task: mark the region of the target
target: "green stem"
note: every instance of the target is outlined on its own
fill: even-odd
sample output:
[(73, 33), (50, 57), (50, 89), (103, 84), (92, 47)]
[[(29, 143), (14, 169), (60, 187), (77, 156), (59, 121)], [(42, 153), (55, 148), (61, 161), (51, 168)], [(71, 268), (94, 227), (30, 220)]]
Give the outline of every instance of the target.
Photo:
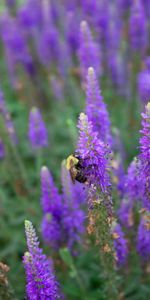
[(40, 175), (40, 171), (42, 166), (43, 157), (42, 153), (42, 149), (40, 147), (38, 150), (37, 148), (36, 155), (36, 176), (38, 179)]

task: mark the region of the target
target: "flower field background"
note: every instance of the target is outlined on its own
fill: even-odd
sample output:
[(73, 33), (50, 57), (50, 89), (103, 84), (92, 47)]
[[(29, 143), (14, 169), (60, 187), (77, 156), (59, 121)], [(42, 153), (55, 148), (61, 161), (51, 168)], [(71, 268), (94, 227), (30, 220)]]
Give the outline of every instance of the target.
[(7, 0), (0, 4), (0, 300), (18, 299), (49, 300), (60, 299), (77, 300), (150, 300), (150, 102), (150, 1), (144, 0), (94, 0), (25, 0), (21, 1)]

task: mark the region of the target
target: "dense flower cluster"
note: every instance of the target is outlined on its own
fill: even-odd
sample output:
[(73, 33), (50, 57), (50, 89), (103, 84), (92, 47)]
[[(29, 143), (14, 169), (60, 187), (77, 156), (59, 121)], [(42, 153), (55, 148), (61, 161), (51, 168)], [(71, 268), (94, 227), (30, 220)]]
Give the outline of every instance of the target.
[(83, 113), (81, 113), (79, 119), (78, 127), (79, 129), (79, 137), (77, 153), (79, 154), (84, 161), (85, 176), (87, 177), (90, 184), (93, 184), (99, 188), (104, 192), (107, 192), (110, 186), (110, 180), (108, 172), (109, 164), (109, 157), (110, 151), (106, 144), (98, 138), (98, 133), (93, 130), (93, 126), (91, 122), (89, 121), (87, 116)]
[(25, 233), (26, 231), (27, 244), (29, 252), (26, 252), (23, 259), (24, 267), (25, 265), (27, 283), (26, 287), (28, 298), (34, 300), (51, 300), (60, 299), (60, 297), (58, 289), (58, 284), (53, 273), (52, 263), (50, 262), (42, 252), (42, 249), (39, 248), (39, 242), (32, 224), (30, 221), (25, 221)]

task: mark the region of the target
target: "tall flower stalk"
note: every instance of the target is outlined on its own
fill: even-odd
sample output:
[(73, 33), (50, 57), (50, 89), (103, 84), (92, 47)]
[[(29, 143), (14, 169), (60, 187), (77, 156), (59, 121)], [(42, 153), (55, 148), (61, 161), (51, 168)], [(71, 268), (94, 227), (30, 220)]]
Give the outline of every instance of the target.
[(107, 296), (112, 297), (116, 297), (117, 293), (114, 282), (115, 278), (114, 271), (115, 260), (113, 243), (111, 231), (111, 228), (113, 220), (112, 201), (110, 191), (111, 184), (110, 180), (109, 171), (110, 149), (104, 142), (99, 139), (97, 132), (93, 130), (92, 122), (89, 121), (87, 116), (83, 113), (81, 113), (79, 118), (79, 122), (78, 126), (79, 130), (79, 134), (78, 147), (76, 152), (81, 158), (83, 162), (82, 168), (87, 179), (87, 183), (89, 190), (88, 194), (88, 198), (89, 212), (88, 211), (89, 222), (87, 230), (90, 235), (92, 234), (95, 238), (95, 244), (100, 247), (101, 253), (101, 262), (107, 282), (108, 286), (107, 292)]

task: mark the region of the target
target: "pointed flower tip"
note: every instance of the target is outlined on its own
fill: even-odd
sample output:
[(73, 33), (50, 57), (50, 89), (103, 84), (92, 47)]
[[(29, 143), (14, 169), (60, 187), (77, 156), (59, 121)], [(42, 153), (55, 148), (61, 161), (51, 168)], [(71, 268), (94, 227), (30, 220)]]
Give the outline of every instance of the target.
[(34, 106), (32, 107), (30, 112), (33, 114), (35, 114), (40, 110), (36, 107)]
[(30, 253), (28, 251), (24, 253), (24, 257), (29, 258), (30, 258)]
[(29, 220), (25, 220), (25, 222), (24, 220), (25, 226), (30, 226), (28, 225), (32, 224)]
[(49, 171), (48, 170), (48, 168), (46, 166), (42, 166), (41, 171), (41, 173)]
[(148, 102), (148, 104), (146, 106), (146, 112), (150, 117), (150, 102)]
[(94, 68), (93, 67), (89, 67), (88, 70), (88, 75), (91, 76), (95, 74)]
[(25, 223), (25, 230), (27, 230), (32, 227), (32, 222), (28, 221), (30, 220), (25, 220), (24, 225)]
[(82, 122), (83, 121), (86, 120), (86, 116), (87, 117), (85, 113), (81, 112), (79, 118)]
[(81, 31), (85, 31), (87, 27), (87, 23), (84, 19), (83, 21), (81, 21), (80, 25)]

